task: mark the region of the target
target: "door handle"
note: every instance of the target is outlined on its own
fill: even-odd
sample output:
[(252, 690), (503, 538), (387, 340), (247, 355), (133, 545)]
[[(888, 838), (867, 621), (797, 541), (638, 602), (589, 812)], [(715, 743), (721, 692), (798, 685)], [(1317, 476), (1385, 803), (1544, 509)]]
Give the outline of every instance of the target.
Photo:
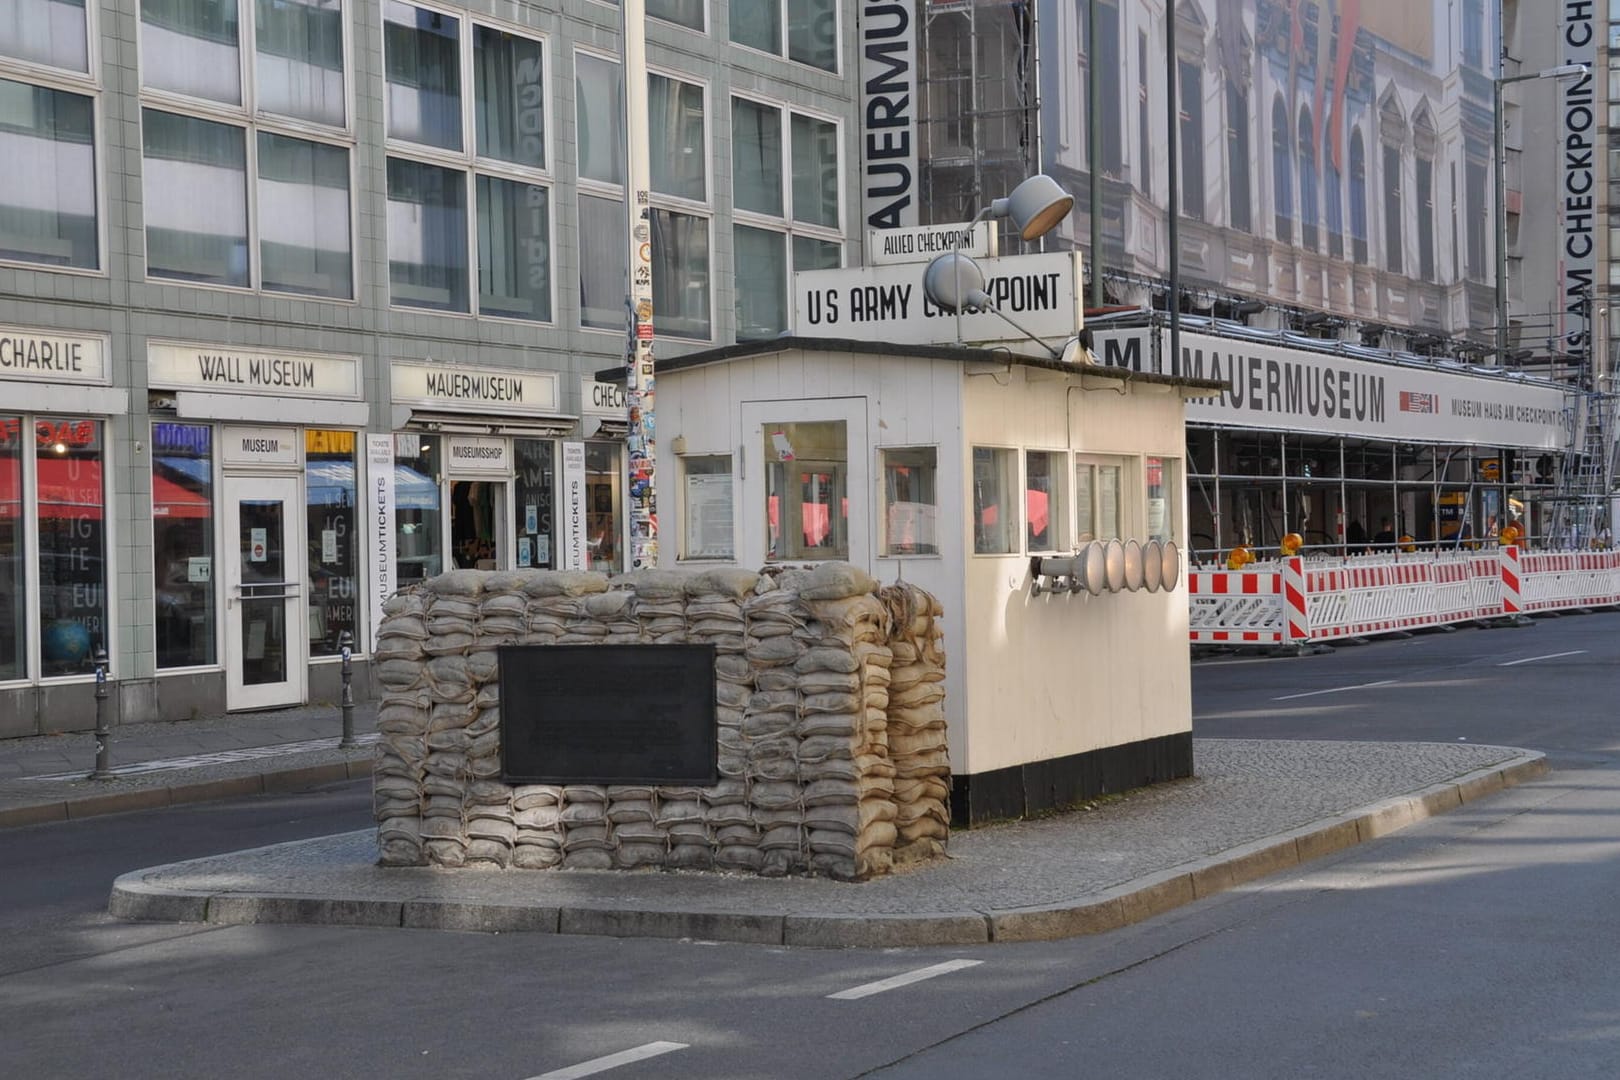
[(297, 597), (301, 582), (265, 582), (261, 583), (242, 583), (237, 588), (239, 599), (262, 599), (293, 598)]

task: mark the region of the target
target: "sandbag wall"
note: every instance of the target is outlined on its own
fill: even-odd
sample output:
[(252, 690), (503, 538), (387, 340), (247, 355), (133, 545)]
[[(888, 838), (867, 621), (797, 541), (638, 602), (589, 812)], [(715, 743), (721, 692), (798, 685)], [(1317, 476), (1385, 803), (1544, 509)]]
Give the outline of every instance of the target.
[[(451, 572), (389, 599), (379, 632), (375, 666), (382, 689), (374, 793), (382, 864), (583, 869), (681, 868), (780, 874), (806, 871), (850, 880), (871, 877), (903, 861), (940, 855), (948, 837), (949, 766), (943, 700), (944, 659), (937, 600), (913, 585), (882, 586), (849, 564), (828, 563), (809, 570), (646, 571), (614, 578), (579, 571)], [(630, 785), (508, 785), (500, 781), (499, 645), (711, 643), (716, 650), (717, 785), (702, 787)]]

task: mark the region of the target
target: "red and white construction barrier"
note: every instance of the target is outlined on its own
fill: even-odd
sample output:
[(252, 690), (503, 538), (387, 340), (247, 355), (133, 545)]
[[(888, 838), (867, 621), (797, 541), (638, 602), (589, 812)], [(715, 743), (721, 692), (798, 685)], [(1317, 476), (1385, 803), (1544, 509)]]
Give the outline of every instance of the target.
[(1532, 612), (1545, 612), (1620, 605), (1620, 552), (1527, 552), (1510, 545), (1499, 549), (1397, 555), (1385, 554), (1326, 560), (1291, 557), (1238, 570), (1193, 570), (1189, 575), (1190, 633), (1193, 643), (1286, 644), (1331, 641)]

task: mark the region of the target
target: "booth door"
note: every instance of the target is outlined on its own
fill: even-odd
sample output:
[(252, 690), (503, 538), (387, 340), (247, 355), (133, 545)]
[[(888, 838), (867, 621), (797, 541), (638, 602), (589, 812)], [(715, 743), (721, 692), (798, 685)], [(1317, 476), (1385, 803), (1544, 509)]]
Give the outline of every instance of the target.
[(226, 476), (223, 501), (227, 536), (224, 561), (227, 608), (227, 708), (232, 711), (302, 704), (305, 698), (308, 658), (302, 512), (298, 480), (289, 476)]
[(742, 563), (848, 561), (870, 570), (875, 543), (865, 398), (778, 402), (747, 402), (742, 405), (743, 454)]

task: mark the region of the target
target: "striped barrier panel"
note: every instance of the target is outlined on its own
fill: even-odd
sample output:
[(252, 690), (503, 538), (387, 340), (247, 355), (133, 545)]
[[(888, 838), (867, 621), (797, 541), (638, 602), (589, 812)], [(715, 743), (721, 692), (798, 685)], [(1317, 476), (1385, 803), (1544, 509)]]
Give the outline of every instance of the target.
[(1503, 614), (1500, 561), (1495, 551), (1443, 552), (1434, 557), (1431, 573), (1434, 581), (1437, 622), (1441, 624), (1496, 617)]
[(1521, 592), (1521, 549), (1515, 545), (1508, 545), (1499, 549), (1500, 567), (1500, 581), (1504, 615), (1510, 616), (1523, 614), (1523, 600)]
[(1545, 553), (1538, 552), (1521, 554), (1520, 585), (1523, 611), (1542, 612), (1611, 605), (1620, 602), (1620, 573), (1616, 569), (1614, 552), (1579, 552)]
[(1310, 631), (1309, 640), (1317, 641), (1394, 632), (1436, 625), (1439, 621), (1432, 563), (1426, 559), (1409, 559), (1393, 562), (1306, 570), (1306, 589)]
[(1288, 626), (1284, 613), (1280, 570), (1263, 569), (1256, 571), (1192, 571), (1187, 574), (1190, 615), (1190, 640), (1196, 643), (1280, 644), (1287, 640)]

